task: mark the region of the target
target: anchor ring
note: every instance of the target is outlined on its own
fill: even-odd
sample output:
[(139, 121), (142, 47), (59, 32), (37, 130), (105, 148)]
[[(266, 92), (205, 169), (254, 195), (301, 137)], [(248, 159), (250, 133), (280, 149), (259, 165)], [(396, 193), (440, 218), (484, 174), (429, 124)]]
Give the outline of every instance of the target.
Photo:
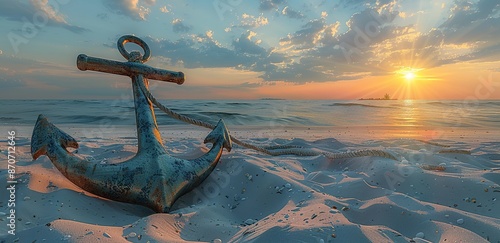
[(144, 54), (140, 60), (141, 63), (147, 62), (151, 56), (150, 50), (148, 45), (141, 39), (135, 36), (129, 35), (125, 35), (121, 37), (120, 37), (118, 41), (117, 42), (117, 47), (121, 55), (125, 58), (130, 61), (132, 56), (134, 52), (130, 53), (125, 49), (124, 45), (129, 42), (130, 42), (134, 43), (138, 45), (144, 50)]

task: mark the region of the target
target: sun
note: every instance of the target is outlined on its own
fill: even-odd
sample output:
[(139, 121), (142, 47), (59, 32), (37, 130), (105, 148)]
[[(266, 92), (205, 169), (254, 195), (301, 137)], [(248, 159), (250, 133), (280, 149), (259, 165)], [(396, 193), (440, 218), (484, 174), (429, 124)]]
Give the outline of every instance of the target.
[(408, 82), (411, 82), (417, 79), (418, 79), (417, 72), (418, 72), (422, 69), (418, 69), (405, 67), (395, 72), (396, 74), (401, 75), (404, 80)]
[(407, 81), (411, 81), (414, 80), (416, 76), (414, 72), (408, 71), (405, 75), (404, 73), (404, 77)]

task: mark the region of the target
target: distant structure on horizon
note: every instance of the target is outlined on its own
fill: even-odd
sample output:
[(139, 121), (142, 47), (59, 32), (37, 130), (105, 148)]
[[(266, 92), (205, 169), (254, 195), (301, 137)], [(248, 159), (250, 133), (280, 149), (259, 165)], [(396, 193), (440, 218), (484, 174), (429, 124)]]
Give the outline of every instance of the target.
[(361, 98), (358, 100), (398, 100), (396, 99), (391, 99), (390, 95), (386, 93), (384, 96), (385, 97), (379, 98)]

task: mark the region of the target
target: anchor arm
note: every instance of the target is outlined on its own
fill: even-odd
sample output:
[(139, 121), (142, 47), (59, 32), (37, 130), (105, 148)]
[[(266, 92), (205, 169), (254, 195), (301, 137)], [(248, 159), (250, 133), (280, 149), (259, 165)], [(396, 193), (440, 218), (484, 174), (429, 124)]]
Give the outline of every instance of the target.
[(166, 163), (161, 165), (164, 170), (173, 172), (168, 178), (165, 178), (165, 183), (179, 185), (178, 187), (172, 187), (163, 190), (163, 196), (153, 195), (150, 197), (154, 199), (152, 205), (148, 206), (159, 212), (169, 212), (172, 206), (178, 198), (192, 190), (207, 178), (215, 168), (222, 154), (224, 148), (228, 151), (230, 151), (232, 146), (230, 136), (224, 123), (221, 119), (219, 122), (206, 138), (204, 142), (213, 144), (212, 148), (205, 154), (200, 157), (193, 160), (184, 160), (170, 157)]
[(53, 163), (60, 172), (64, 174), (67, 178), (78, 186), (94, 193), (98, 194), (98, 191), (92, 190), (98, 182), (97, 180), (81, 179), (95, 164), (85, 159), (76, 156), (67, 150), (67, 147), (78, 148), (78, 144), (75, 139), (48, 121), (43, 115), (39, 115), (34, 128), (31, 141), (31, 153), (34, 160), (43, 155), (46, 155)]
[(79, 187), (87, 191), (100, 196), (123, 202), (140, 204), (146, 206), (151, 206), (147, 198), (140, 194), (140, 190), (143, 186), (134, 186), (134, 181), (148, 177), (147, 168), (143, 168), (141, 163), (142, 161), (140, 157), (136, 157), (132, 159), (127, 163), (109, 164), (103, 164), (88, 160), (75, 155), (67, 150), (67, 147), (78, 148), (78, 144), (75, 139), (48, 121), (43, 115), (39, 115), (33, 131), (31, 143), (31, 153), (34, 160), (43, 155), (49, 157), (55, 167), (67, 178), (73, 183)]
[(231, 151), (232, 145), (231, 139), (228, 131), (222, 119), (221, 119), (216, 126), (212, 132), (205, 138), (204, 143), (212, 143), (213, 145), (209, 152), (198, 158), (192, 161), (192, 164), (195, 169), (198, 178), (200, 178), (199, 182), (203, 181), (214, 169), (219, 160), (221, 155), (224, 148), (229, 152)]

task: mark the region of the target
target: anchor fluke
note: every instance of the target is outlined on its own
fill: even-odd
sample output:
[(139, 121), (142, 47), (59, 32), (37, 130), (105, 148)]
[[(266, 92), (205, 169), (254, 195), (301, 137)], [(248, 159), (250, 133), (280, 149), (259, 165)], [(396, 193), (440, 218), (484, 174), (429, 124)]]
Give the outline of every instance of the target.
[(46, 155), (48, 149), (55, 149), (55, 146), (59, 145), (65, 149), (68, 147), (74, 148), (78, 148), (79, 146), (76, 140), (72, 137), (58, 128), (47, 120), (41, 113), (38, 118), (34, 127), (31, 142), (31, 153), (34, 160), (43, 155)]
[(222, 119), (220, 119), (216, 126), (207, 136), (204, 140), (204, 143), (209, 143), (216, 144), (219, 140), (223, 139), (222, 146), (229, 152), (231, 151), (232, 147), (232, 141), (231, 141), (229, 133), (226, 126)]

